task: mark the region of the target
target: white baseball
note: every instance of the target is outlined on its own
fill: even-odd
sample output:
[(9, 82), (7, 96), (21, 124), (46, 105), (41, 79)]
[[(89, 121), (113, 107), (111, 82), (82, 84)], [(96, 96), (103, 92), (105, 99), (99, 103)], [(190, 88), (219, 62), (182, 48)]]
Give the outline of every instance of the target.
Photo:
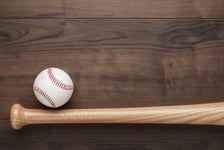
[(73, 83), (71, 77), (64, 71), (58, 68), (48, 68), (39, 73), (34, 82), (33, 86), (33, 90), (36, 97), (43, 105), (53, 108), (56, 108), (61, 106), (68, 102), (72, 95), (73, 91)]

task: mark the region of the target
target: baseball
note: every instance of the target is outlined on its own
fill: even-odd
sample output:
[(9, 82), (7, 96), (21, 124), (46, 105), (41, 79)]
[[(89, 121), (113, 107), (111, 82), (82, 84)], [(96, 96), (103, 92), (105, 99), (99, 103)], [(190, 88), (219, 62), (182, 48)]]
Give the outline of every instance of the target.
[(35, 80), (34, 79), (33, 90), (35, 95), (38, 100), (39, 101), (44, 105), (52, 108), (56, 108), (61, 106), (68, 102), (72, 95), (73, 91), (73, 83), (71, 77), (64, 71), (58, 68), (47, 68), (38, 74)]

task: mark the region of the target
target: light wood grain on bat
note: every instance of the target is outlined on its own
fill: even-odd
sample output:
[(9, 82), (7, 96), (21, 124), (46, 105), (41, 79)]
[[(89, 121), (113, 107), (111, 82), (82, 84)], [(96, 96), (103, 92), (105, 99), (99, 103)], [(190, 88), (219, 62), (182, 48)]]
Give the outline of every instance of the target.
[(67, 109), (55, 110), (33, 109), (28, 109), (23, 107), (19, 104), (14, 104), (11, 109), (11, 124), (14, 129), (19, 129), (26, 125), (33, 124), (53, 124), (76, 123), (138, 123), (143, 124), (147, 123), (154, 124), (191, 124), (214, 125), (224, 125), (224, 103), (220, 102), (220, 103), (199, 104), (191, 105), (170, 106), (150, 107), (123, 108), (116, 108), (94, 109)]

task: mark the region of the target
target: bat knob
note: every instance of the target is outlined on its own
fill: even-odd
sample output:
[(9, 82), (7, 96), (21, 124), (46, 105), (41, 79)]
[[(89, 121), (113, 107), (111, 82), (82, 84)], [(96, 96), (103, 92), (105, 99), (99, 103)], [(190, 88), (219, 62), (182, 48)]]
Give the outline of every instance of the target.
[(24, 107), (22, 105), (18, 104), (14, 104), (11, 108), (10, 115), (10, 120), (12, 128), (13, 128), (17, 130), (21, 129), (24, 125)]

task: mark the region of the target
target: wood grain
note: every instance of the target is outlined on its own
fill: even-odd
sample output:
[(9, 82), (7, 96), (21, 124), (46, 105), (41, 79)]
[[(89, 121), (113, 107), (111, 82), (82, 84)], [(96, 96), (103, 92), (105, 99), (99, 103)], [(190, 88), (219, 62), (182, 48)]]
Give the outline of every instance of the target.
[(182, 1), (176, 0), (118, 0), (113, 1), (109, 0), (47, 0), (49, 1), (41, 0), (2, 0), (0, 7), (0, 18), (224, 18), (224, 2), (221, 0), (186, 0)]
[(112, 149), (133, 150), (137, 149), (146, 150), (150, 149), (157, 150), (206, 150), (223, 150), (224, 131), (222, 127), (205, 126), (145, 125), (94, 125), (90, 124), (80, 125), (63, 125), (29, 126), (18, 132), (11, 129), (9, 118), (9, 111), (12, 104), (19, 103), (31, 108), (45, 108), (35, 100), (32, 90), (32, 84), (35, 77), (42, 69), (51, 66), (61, 67), (71, 75), (75, 83), (75, 93), (71, 100), (64, 108), (87, 108), (157, 106), (179, 104), (191, 104), (223, 101), (224, 97), (224, 55), (224, 31), (223, 10), (224, 4), (223, 0), (185, 0), (181, 1), (175, 0), (117, 0), (113, 1), (107, 0), (52, 0), (48, 1), (24, 0), (2, 0), (0, 6), (0, 145), (1, 149), (24, 149), (78, 149), (85, 150)]
[[(223, 100), (224, 75), (224, 54), (223, 50), (224, 46), (224, 21), (188, 20), (186, 21), (178, 20), (101, 20), (34, 20), (1, 20), (0, 61), (0, 78), (1, 82), (0, 91), (0, 97), (6, 101), (1, 101), (3, 107), (8, 108), (7, 110), (1, 109), (1, 118), (8, 118), (10, 106), (15, 102), (23, 104), (28, 107), (32, 107), (41, 106), (34, 98), (32, 90), (32, 84), (35, 77), (42, 69), (51, 66), (62, 68), (70, 74), (75, 83), (75, 93), (70, 103), (65, 108), (123, 107), (146, 106), (176, 104), (203, 103)], [(8, 88), (4, 88), (6, 84)]]
[(165, 106), (149, 107), (121, 108), (81, 109), (60, 109), (56, 110), (36, 109), (24, 108), (21, 104), (16, 104), (12, 105), (10, 112), (10, 119), (11, 125), (13, 129), (18, 130), (22, 128), (27, 125), (46, 124), (66, 124), (89, 123), (112, 123), (131, 124), (129, 123), (138, 124), (181, 124), (204, 125), (215, 125), (224, 126), (224, 101), (219, 103), (211, 103), (203, 104), (185, 105)]
[(139, 149), (143, 150), (154, 149), (158, 150), (162, 149), (166, 150), (181, 149), (202, 150), (206, 149), (217, 150), (222, 149), (224, 132), (223, 127), (205, 126), (201, 126), (159, 125), (120, 125), (116, 124), (112, 125), (99, 124), (93, 125), (94, 124), (71, 125), (48, 125), (44, 126), (40, 125), (32, 126), (28, 126), (22, 130), (18, 131), (12, 130), (9, 121), (1, 120), (0, 122), (1, 126), (4, 130), (1, 129), (0, 143), (2, 149), (30, 149), (30, 145), (35, 150), (42, 149), (46, 150), (53, 149), (78, 149), (83, 150), (88, 149), (92, 150), (97, 149), (107, 149), (111, 150), (118, 149), (129, 149), (134, 150)]

